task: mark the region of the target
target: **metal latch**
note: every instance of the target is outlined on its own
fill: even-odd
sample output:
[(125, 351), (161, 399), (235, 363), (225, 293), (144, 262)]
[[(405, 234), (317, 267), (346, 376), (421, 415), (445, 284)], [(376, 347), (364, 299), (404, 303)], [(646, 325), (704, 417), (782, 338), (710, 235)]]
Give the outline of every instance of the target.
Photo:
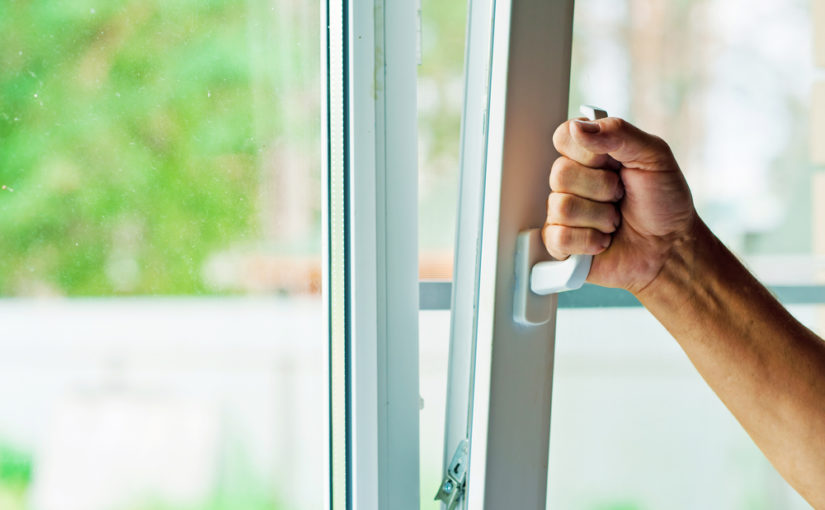
[(446, 506), (447, 510), (454, 510), (464, 492), (466, 480), (467, 465), (469, 450), (469, 444), (467, 439), (463, 439), (459, 444), (453, 456), (443, 480), (434, 499), (442, 501)]

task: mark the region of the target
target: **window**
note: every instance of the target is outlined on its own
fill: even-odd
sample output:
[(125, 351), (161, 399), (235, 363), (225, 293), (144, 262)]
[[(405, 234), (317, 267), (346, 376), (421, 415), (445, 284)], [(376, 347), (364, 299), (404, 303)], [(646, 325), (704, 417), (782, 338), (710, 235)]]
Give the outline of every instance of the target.
[[(767, 285), (774, 286), (796, 316), (821, 334), (825, 332), (816, 306), (795, 301), (794, 287), (816, 285), (814, 241), (823, 229), (814, 230), (813, 185), (816, 164), (810, 144), (813, 75), (812, 2), (701, 0), (688, 2), (580, 0), (576, 2), (571, 89), (571, 116), (580, 102), (594, 102), (667, 140), (686, 174), (700, 215)], [(700, 508), (809, 508), (779, 476), (704, 382), (666, 331), (642, 308), (564, 309), (559, 310), (550, 451), (549, 508), (591, 509)]]
[(591, 102), (667, 138), (685, 170), (702, 217), (804, 321), (822, 333), (822, 213), (825, 156), (806, 134), (818, 132), (823, 56), (809, 50), (825, 29), (815, 3), (771, 0), (582, 0), (574, 1), (349, 2), (293, 0), (107, 2), (82, 1), (54, 5), (8, 2), (0, 6), (0, 504), (13, 510), (118, 509), (442, 508), (431, 499), (449, 464), (462, 439), (470, 439), (468, 487), (462, 508), (555, 507), (578, 509), (805, 507), (782, 481), (655, 321), (623, 294), (591, 288), (549, 299), (550, 321), (532, 329), (516, 325), (511, 312), (515, 239), (520, 230), (542, 224), (554, 126)]
[(207, 2), (175, 1), (139, 2), (4, 2), (0, 9), (0, 323), (0, 500), (4, 508), (79, 509), (319, 508), (324, 502), (316, 480), (323, 479), (323, 443), (325, 334), (321, 323), (321, 90), (318, 3), (294, 0)]

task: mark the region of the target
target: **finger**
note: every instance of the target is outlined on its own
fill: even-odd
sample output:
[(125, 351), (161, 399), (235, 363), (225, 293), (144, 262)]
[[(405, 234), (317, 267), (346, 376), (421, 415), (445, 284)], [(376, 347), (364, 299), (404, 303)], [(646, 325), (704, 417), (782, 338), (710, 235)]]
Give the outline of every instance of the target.
[[(610, 117), (591, 122), (578, 120), (568, 121), (557, 129), (563, 131), (567, 127), (568, 135), (558, 137), (561, 147), (557, 149), (564, 154), (564, 151), (588, 154), (606, 154), (627, 167), (648, 170), (673, 169), (676, 165), (669, 147), (661, 138), (645, 132), (620, 118)], [(593, 166), (585, 162), (579, 161), (588, 166)]]
[(611, 243), (611, 236), (594, 229), (550, 224), (545, 224), (542, 230), (542, 236), (546, 249), (554, 258), (562, 260), (573, 254), (583, 254), (596, 255), (603, 252)]
[(620, 215), (615, 205), (611, 203), (603, 203), (590, 200), (570, 194), (553, 192), (548, 196), (547, 209), (547, 223), (551, 224), (575, 227), (583, 227), (596, 229), (606, 234), (614, 232), (620, 223)]
[(612, 170), (619, 170), (622, 166), (620, 163), (606, 153), (598, 153), (593, 151), (577, 142), (573, 137), (572, 130), (572, 123), (587, 119), (583, 119), (570, 120), (560, 125), (553, 134), (553, 142), (556, 149), (559, 153), (585, 166), (592, 168), (604, 168)]
[(620, 177), (616, 171), (589, 168), (569, 158), (563, 156), (556, 159), (551, 169), (549, 180), (550, 187), (552, 191), (572, 194), (595, 201), (604, 202), (611, 202), (620, 200), (624, 194), (624, 189)]

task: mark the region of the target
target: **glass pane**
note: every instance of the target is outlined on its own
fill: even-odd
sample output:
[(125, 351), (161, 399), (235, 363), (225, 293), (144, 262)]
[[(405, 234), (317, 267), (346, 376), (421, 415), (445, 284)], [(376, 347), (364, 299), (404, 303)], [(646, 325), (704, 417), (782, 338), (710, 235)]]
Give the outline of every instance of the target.
[(419, 326), (420, 377), (419, 384), (423, 406), (420, 413), (420, 460), (421, 508), (440, 510), (440, 504), (433, 499), (443, 476), (442, 465), (446, 401), (446, 393), (450, 338), (450, 310), (420, 311)]
[(418, 87), (419, 201), (420, 277), (426, 279), (449, 279), (452, 273), (458, 190), (460, 129), (464, 87), (463, 69), (467, 6), (466, 1), (442, 2), (435, 0), (422, 0), (421, 64), (418, 68)]
[(812, 27), (809, 1), (784, 2), (779, 0), (696, 0), (675, 2), (663, 0), (583, 0), (576, 3), (572, 69), (570, 115), (576, 117), (579, 103), (595, 103), (668, 141), (688, 179), (700, 215), (729, 246), (742, 255), (811, 253), (811, 176), (814, 169), (809, 150), (809, 114), (813, 81)]
[(317, 508), (322, 505), (323, 433), (325, 375), (320, 286), (320, 91), (319, 4), (305, 0), (159, 1), (3, 2), (0, 7), (0, 319), (0, 507), (12, 509), (120, 509)]
[[(809, 505), (785, 482), (698, 373), (667, 331), (643, 308), (626, 309), (561, 309), (558, 316), (550, 449), (549, 508), (580, 510), (706, 509), (711, 510), (779, 509), (809, 509)], [(817, 307), (799, 306), (790, 310), (805, 324), (825, 334)]]
[[(595, 103), (668, 141), (688, 178), (699, 213), (728, 245), (747, 261), (761, 279), (770, 284), (810, 284), (814, 282), (812, 185), (813, 170), (808, 139), (813, 73), (810, 6), (808, 1), (695, 0), (675, 2), (663, 0), (580, 0), (576, 2), (571, 90), (571, 117), (580, 103)], [(563, 310), (559, 312), (551, 439), (550, 508), (588, 509), (705, 508), (809, 508), (779, 476), (695, 370), (667, 332), (644, 309), (611, 310)], [(824, 333), (816, 307), (799, 307), (792, 310), (808, 325)]]
[[(419, 217), (420, 275), (421, 279), (451, 279), (452, 271), (458, 190), (460, 129), (464, 85), (463, 72), (467, 1), (445, 2), (434, 0), (422, 0), (421, 64), (418, 68)], [(442, 465), (449, 343), (450, 313), (445, 311), (421, 311), (419, 320), (420, 388), (423, 406), (420, 416), (420, 460), (421, 508), (440, 509), (440, 504), (433, 499), (442, 477)]]

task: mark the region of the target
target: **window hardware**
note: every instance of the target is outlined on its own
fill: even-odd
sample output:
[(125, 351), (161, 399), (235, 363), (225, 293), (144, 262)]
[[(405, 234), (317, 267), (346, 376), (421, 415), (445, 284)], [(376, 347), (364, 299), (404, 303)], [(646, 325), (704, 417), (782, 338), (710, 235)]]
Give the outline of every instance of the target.
[(466, 480), (467, 465), (469, 450), (469, 444), (467, 439), (460, 440), (460, 442), (453, 456), (443, 480), (434, 499), (442, 501), (446, 506), (448, 510), (454, 510), (458, 504), (460, 499), (464, 492)]

